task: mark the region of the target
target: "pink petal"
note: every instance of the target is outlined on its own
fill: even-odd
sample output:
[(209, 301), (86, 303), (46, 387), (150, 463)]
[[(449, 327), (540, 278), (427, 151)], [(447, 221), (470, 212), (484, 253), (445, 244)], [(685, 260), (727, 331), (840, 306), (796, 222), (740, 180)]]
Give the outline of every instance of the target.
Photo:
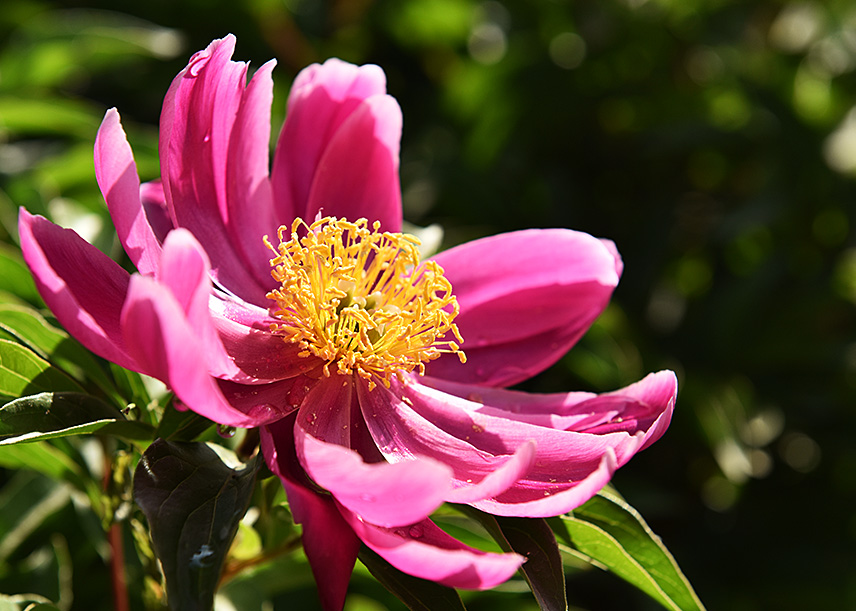
[(406, 460), (392, 464), (384, 462), (372, 464), (366, 463), (359, 453), (347, 447), (352, 430), (348, 430), (350, 419), (346, 411), (354, 399), (353, 384), (349, 376), (334, 375), (311, 390), (298, 414), (294, 430), (297, 454), (305, 470), (315, 482), (332, 493), (339, 503), (371, 522), (385, 526), (398, 526), (415, 522), (425, 518), (442, 503), (451, 486), (451, 470), (437, 461), (426, 458)]
[(500, 554), (480, 551), (465, 545), (444, 532), (428, 519), (408, 526), (392, 529), (380, 527), (367, 522), (344, 508), (340, 508), (343, 516), (364, 543), (391, 564), (403, 572), (451, 587), (470, 589), (489, 589), (509, 579), (524, 562), (525, 558), (514, 553)]
[(210, 277), (210, 265), (207, 255), (191, 233), (184, 229), (178, 229), (171, 232), (164, 242), (162, 255), (157, 276), (157, 281), (168, 288), (183, 310), (186, 318), (202, 345), (207, 361), (209, 373), (218, 377), (233, 378), (237, 376), (238, 370), (231, 358), (225, 351), (213, 325), (209, 311), (209, 299), (212, 289)]
[(168, 233), (175, 228), (171, 219), (165, 197), (164, 188), (163, 183), (159, 180), (154, 180), (140, 185), (140, 197), (146, 218), (158, 242), (162, 243)]
[(156, 272), (161, 247), (146, 216), (141, 200), (140, 183), (132, 152), (120, 122), (120, 118), (116, 109), (109, 109), (106, 114), (99, 129), (95, 144), (94, 161), (97, 181), (106, 201), (119, 238), (130, 259), (141, 273), (147, 274)]
[[(519, 231), (477, 240), (441, 253), (434, 258), (444, 269), (460, 305), (460, 314), (455, 321), (464, 339), (463, 347), (469, 361), (462, 365), (454, 355), (446, 355), (428, 365), (429, 374), (436, 377), (491, 386), (507, 386), (531, 377), (556, 361), (579, 339), (606, 306), (619, 278), (620, 263), (614, 250), (602, 241), (583, 233), (561, 229)], [(502, 358), (496, 358), (491, 354), (495, 349)]]
[(119, 314), (128, 289), (129, 274), (108, 257), (79, 237), (74, 231), (61, 228), (40, 216), (32, 215), (22, 208), (19, 215), (19, 232), (23, 256), (33, 275), (37, 287), (43, 299), (65, 329), (86, 347), (106, 359), (129, 369), (144, 371), (130, 354), (122, 336)]
[(525, 517), (551, 517), (566, 513), (582, 505), (589, 500), (609, 482), (617, 467), (615, 456), (611, 448), (607, 448), (599, 465), (588, 476), (571, 487), (547, 486), (541, 484), (529, 485), (525, 483), (504, 492), (493, 499), (488, 499), (471, 503), (473, 507), (494, 515)]
[(418, 457), (428, 457), (448, 466), (453, 470), (453, 489), (444, 497), (447, 502), (468, 503), (498, 495), (523, 478), (533, 465), (535, 456), (535, 443), (524, 443), (511, 455), (496, 456), (478, 449), (467, 442), (447, 433), (419, 415), (395, 394), (379, 386), (371, 391), (363, 383), (358, 387), (360, 404), (366, 424), (375, 442), (389, 462), (409, 460)]
[(329, 496), (323, 496), (312, 491), (297, 461), (292, 438), (293, 420), (293, 416), (260, 428), (262, 450), (270, 470), (281, 478), (287, 494), (290, 508), (296, 523), (303, 525), (302, 543), (317, 583), (323, 608), (327, 611), (340, 611), (343, 607), (350, 577), (359, 550), (359, 539), (342, 517), (337, 507)]
[(232, 406), (245, 413), (252, 413), (262, 407), (270, 411), (285, 415), (297, 410), (308, 392), (317, 381), (306, 376), (299, 375), (294, 377), (269, 383), (248, 385), (220, 379), (215, 380), (219, 389), (226, 401)]
[[(538, 516), (550, 515), (558, 506), (562, 513), (573, 508), (580, 499), (586, 499), (608, 481), (615, 468), (624, 464), (637, 452), (657, 439), (667, 427), (673, 409), (677, 387), (672, 372), (660, 372), (622, 390), (600, 396), (580, 393), (531, 397), (532, 405), (527, 405), (524, 393), (459, 384), (433, 379), (419, 380), (413, 375), (405, 384), (394, 380), (392, 391), (400, 395), (416, 414), (435, 425), (451, 437), (455, 437), (490, 455), (507, 455), (533, 440), (536, 448), (534, 464), (515, 484), (489, 501), (471, 503), (482, 508), (495, 503), (510, 506), (502, 511), (503, 515)], [(555, 414), (546, 413), (551, 405), (555, 406)]]
[(211, 348), (187, 320), (185, 311), (168, 287), (146, 276), (133, 276), (128, 287), (128, 294), (121, 316), (122, 329), (128, 349), (144, 371), (166, 383), (183, 403), (196, 412), (218, 423), (234, 426), (253, 427), (281, 418), (284, 414), (266, 402), (254, 405), (246, 412), (237, 409), (226, 401), (215, 379), (209, 373), (209, 360), (213, 358), (216, 365), (219, 358), (211, 356), (206, 350)]
[(243, 254), (245, 260), (255, 264), (247, 271), (257, 275), (258, 282), (263, 286), (274, 288), (269, 260), (273, 255), (263, 242), (264, 235), (274, 236), (279, 225), (275, 218), (271, 185), (269, 177), (270, 113), (273, 96), (273, 82), (271, 76), (276, 61), (272, 60), (265, 64), (254, 74), (241, 100), (230, 141), (229, 160), (227, 166), (228, 228), (230, 235)]
[(230, 164), (229, 151), (233, 127), (243, 98), (247, 67), (244, 63), (230, 61), (235, 42), (234, 36), (227, 36), (194, 55), (185, 69), (176, 77), (165, 98), (161, 121), (160, 157), (165, 196), (175, 225), (189, 229), (201, 243), (211, 259), (214, 276), (221, 285), (247, 301), (261, 305), (266, 303), (266, 288), (260, 284), (256, 275), (246, 271), (265, 265), (266, 261), (248, 261), (235, 245), (226, 225), (243, 219), (230, 219), (227, 186), (227, 168)]
[[(400, 111), (388, 102), (381, 102), (378, 109), (385, 108), (392, 114), (388, 117), (378, 117), (373, 121), (361, 121), (362, 134), (371, 138), (371, 142), (354, 143), (349, 137), (347, 142), (371, 149), (376, 158), (370, 188), (385, 196), (379, 202), (365, 202), (366, 206), (355, 216), (350, 208), (337, 209), (341, 201), (329, 204), (317, 201), (312, 212), (308, 212), (310, 195), (322, 158), (343, 124), (369, 99), (386, 93), (385, 76), (380, 68), (370, 65), (359, 67), (331, 58), (322, 65), (315, 64), (302, 71), (295, 80), (289, 97), (287, 117), (278, 141), (271, 175), (279, 218), (287, 222), (297, 216), (311, 220), (320, 205), (326, 215), (348, 216), (352, 220), (364, 216), (372, 220), (380, 220), (387, 230), (396, 231), (400, 228), (401, 211), (389, 201), (397, 190), (397, 174), (394, 186), (390, 177), (379, 169), (384, 158), (392, 160), (391, 166), (398, 167), (398, 139), (400, 135)], [(327, 187), (335, 192), (339, 172), (347, 173), (351, 162), (363, 162), (354, 154), (344, 166), (333, 168), (333, 183)], [(338, 164), (341, 154), (334, 157)]]
[(396, 101), (391, 96), (376, 96), (366, 100), (340, 127), (333, 137), (318, 164), (309, 197), (306, 218), (313, 218), (317, 215), (342, 217), (354, 220), (363, 217), (371, 221), (380, 220), (382, 229), (397, 231), (401, 225), (401, 194), (398, 176), (399, 162), (399, 144), (402, 126), (401, 111)]
[(320, 374), (320, 367), (324, 364), (315, 356), (299, 356), (303, 349), (297, 344), (288, 342), (281, 336), (270, 332), (271, 324), (275, 322), (266, 310), (215, 291), (208, 303), (217, 334), (225, 349), (241, 373), (228, 379), (244, 384), (261, 384), (292, 377), (318, 369), (317, 378)]

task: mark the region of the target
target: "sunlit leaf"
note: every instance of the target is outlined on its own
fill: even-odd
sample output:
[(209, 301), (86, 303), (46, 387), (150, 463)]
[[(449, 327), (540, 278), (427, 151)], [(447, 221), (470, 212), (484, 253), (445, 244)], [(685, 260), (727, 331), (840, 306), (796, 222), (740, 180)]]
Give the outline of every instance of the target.
[(55, 479), (79, 479), (81, 469), (69, 456), (51, 445), (38, 443), (39, 444), (24, 444), (0, 446), (0, 467), (11, 469), (32, 469)]
[(147, 518), (155, 551), (162, 564), (170, 604), (173, 609), (190, 610), (207, 610), (212, 607), (215, 591), (226, 556), (251, 496), (258, 464), (237, 470), (228, 467), (211, 447), (201, 443), (174, 443), (158, 439), (148, 448), (139, 463), (134, 476), (134, 496)]
[(132, 439), (152, 439), (153, 428), (144, 424), (126, 420), (119, 411), (96, 397), (78, 393), (53, 393), (47, 392), (14, 400), (0, 407), (0, 445), (37, 441), (59, 437), (93, 433), (98, 431)]
[(36, 289), (33, 279), (18, 250), (5, 244), (0, 244), (0, 290), (7, 292), (22, 298), (33, 304), (41, 304), (42, 300)]
[(617, 496), (609, 492), (602, 492), (571, 513), (549, 521), (559, 540), (600, 563), (619, 576), (648, 594), (666, 608), (676, 611), (699, 611), (705, 609), (659, 537), (653, 533), (638, 512)]
[(48, 323), (38, 312), (23, 306), (11, 304), (0, 304), (0, 327), (19, 339), (43, 358), (82, 380), (85, 376), (97, 383), (99, 387), (112, 395), (116, 395), (116, 390), (91, 353), (61, 330)]
[(466, 609), (460, 597), (454, 589), (409, 575), (398, 570), (377, 554), (365, 546), (362, 546), (358, 556), (361, 561), (381, 584), (401, 600), (411, 611), (452, 611)]
[(27, 348), (11, 341), (0, 339), (0, 398), (16, 398), (41, 392), (64, 391), (83, 392), (82, 388), (69, 377)]
[(74, 135), (90, 140), (100, 124), (101, 112), (96, 106), (67, 99), (55, 98), (51, 99), (39, 98), (27, 98), (8, 95), (0, 97), (0, 129), (19, 135), (31, 135), (54, 134), (62, 136)]

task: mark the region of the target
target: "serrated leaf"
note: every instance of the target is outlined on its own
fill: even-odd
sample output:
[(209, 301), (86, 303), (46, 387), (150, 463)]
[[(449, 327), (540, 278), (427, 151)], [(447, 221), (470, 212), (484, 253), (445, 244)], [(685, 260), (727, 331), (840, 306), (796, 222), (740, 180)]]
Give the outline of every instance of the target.
[(32, 349), (40, 356), (80, 379), (88, 378), (92, 380), (104, 391), (118, 400), (118, 396), (115, 387), (98, 364), (91, 353), (61, 330), (53, 326), (37, 312), (29, 308), (13, 304), (0, 304), (0, 328), (11, 334)]
[(108, 404), (94, 397), (78, 393), (53, 393), (47, 392), (14, 400), (0, 407), (0, 446), (27, 442), (31, 442), (74, 435), (89, 434), (99, 431), (131, 439), (152, 439), (154, 428), (140, 423), (126, 420), (119, 411)]
[(409, 575), (398, 570), (369, 548), (362, 545), (358, 557), (375, 578), (388, 590), (401, 600), (411, 611), (448, 611), (465, 610), (465, 606), (456, 590), (439, 584)]
[(607, 492), (602, 492), (570, 514), (551, 519), (550, 524), (559, 539), (605, 566), (614, 573), (648, 594), (666, 608), (676, 611), (703, 611), (704, 607), (675, 561), (658, 536), (654, 534), (637, 511), (620, 498)]
[(134, 496), (149, 522), (154, 549), (161, 562), (166, 580), (168, 598), (172, 609), (207, 611), (212, 608), (215, 591), (226, 556), (251, 498), (258, 463), (236, 471), (227, 466), (212, 448), (202, 443), (173, 443), (158, 438), (145, 452), (136, 469), (134, 479)]
[(69, 377), (27, 348), (12, 341), (0, 339), (0, 398), (7, 398), (12, 399), (41, 392), (64, 391), (83, 392), (82, 388)]

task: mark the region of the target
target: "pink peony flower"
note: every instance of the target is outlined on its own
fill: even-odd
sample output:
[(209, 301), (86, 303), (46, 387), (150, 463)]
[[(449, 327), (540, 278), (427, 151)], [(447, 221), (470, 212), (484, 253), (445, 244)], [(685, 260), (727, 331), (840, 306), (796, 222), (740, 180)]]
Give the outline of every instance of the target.
[(43, 298), (66, 329), (91, 350), (114, 363), (165, 381), (182, 404), (219, 424), (261, 428), (262, 449), (271, 469), (282, 479), (326, 608), (341, 608), (360, 541), (404, 572), (455, 587), (487, 589), (509, 578), (525, 559), (517, 555), (488, 553), (469, 548), (435, 526), (428, 516), (443, 502), (465, 503), (495, 515), (540, 517), (562, 514), (584, 503), (609, 481), (615, 469), (660, 437), (668, 425), (677, 393), (674, 373), (664, 370), (616, 392), (533, 395), (506, 389), (554, 364), (582, 335), (607, 304), (623, 267), (613, 243), (565, 229), (526, 230), (473, 241), (419, 263), (413, 239), (402, 235), (398, 161), (402, 116), (378, 66), (357, 67), (334, 59), (301, 71), (294, 83), (272, 165), (268, 163), (273, 62), (265, 63), (246, 84), (247, 64), (230, 61), (236, 39), (229, 35), (193, 56), (166, 93), (160, 125), (161, 181), (142, 185), (116, 109), (107, 112), (95, 142), (96, 175), (121, 241), (139, 273), (130, 274), (74, 233), (21, 209), (19, 225), (23, 253)]

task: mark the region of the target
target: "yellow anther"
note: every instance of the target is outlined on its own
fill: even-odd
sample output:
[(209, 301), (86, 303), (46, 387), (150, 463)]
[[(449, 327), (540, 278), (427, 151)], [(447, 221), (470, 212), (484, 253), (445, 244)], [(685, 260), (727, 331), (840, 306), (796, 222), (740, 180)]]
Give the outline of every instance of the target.
[[(271, 313), (282, 322), (271, 325), (287, 341), (299, 344), (302, 357), (315, 356), (325, 360), (324, 375), (331, 375), (330, 365), (335, 363), (339, 374), (355, 373), (368, 380), (370, 389), (375, 388), (377, 378), (388, 387), (392, 376), (416, 370), (424, 375), (425, 363), (445, 353), (455, 353), (463, 363), (466, 359), (460, 348), (462, 339), (454, 320), (460, 310), (451, 286), (437, 262), (429, 261), (419, 264), (418, 238), (404, 234), (379, 231), (379, 223), (375, 222), (370, 230), (367, 219), (355, 221), (325, 217), (309, 225), (297, 218), (290, 228), (282, 225), (278, 230), (279, 243), (275, 248), (265, 236), (265, 244), (277, 255), (271, 260), (272, 276), (281, 286), (266, 295), (277, 304)], [(450, 331), (458, 342), (442, 339)]]

